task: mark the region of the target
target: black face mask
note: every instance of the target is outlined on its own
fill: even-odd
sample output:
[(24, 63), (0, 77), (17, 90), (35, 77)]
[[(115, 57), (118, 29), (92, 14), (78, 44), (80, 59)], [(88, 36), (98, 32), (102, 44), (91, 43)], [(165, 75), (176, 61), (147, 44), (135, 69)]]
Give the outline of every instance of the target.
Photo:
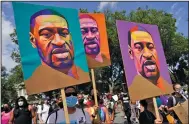
[(99, 102), (99, 104), (103, 104), (103, 99), (100, 99)]
[(83, 105), (84, 99), (79, 99), (79, 104), (81, 105), (82, 103)]
[(5, 107), (4, 110), (6, 112), (10, 111), (9, 110), (9, 108)]

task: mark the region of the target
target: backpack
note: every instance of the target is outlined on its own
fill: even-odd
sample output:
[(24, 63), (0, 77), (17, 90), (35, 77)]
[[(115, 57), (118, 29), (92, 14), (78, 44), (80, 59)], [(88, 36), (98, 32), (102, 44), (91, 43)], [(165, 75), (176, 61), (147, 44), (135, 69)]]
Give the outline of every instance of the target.
[[(58, 111), (61, 109), (57, 109), (55, 110), (49, 114), (45, 123), (46, 124), (47, 124), (47, 122), (51, 114), (55, 113), (55, 123), (53, 124), (56, 124), (57, 121)], [(82, 110), (84, 117), (85, 115), (85, 119), (86, 121), (86, 116), (83, 108), (80, 109)]]
[[(173, 105), (174, 107), (177, 103), (176, 102), (176, 98), (173, 96), (171, 96), (173, 100)], [(181, 94), (184, 99), (187, 100), (187, 98), (183, 95)]]
[(50, 106), (49, 109), (48, 114), (49, 116), (52, 112), (53, 114), (54, 109), (53, 109), (52, 105), (48, 105)]

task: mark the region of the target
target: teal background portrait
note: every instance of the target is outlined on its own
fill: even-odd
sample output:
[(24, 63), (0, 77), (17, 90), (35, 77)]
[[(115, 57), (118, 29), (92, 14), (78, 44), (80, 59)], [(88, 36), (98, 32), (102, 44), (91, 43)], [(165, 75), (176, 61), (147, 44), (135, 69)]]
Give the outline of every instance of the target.
[(31, 43), (30, 40), (30, 34), (29, 36), (30, 28), (30, 19), (33, 14), (41, 10), (46, 9), (51, 9), (63, 15), (68, 22), (69, 26), (69, 29), (71, 33), (74, 50), (74, 64), (79, 67), (85, 72), (89, 72), (88, 70), (88, 66), (86, 58), (85, 52), (81, 35), (78, 11), (75, 9), (67, 8), (63, 8), (47, 6), (29, 4), (18, 2), (12, 2), (13, 6), (16, 29), (18, 39), (22, 65), (24, 74), (24, 80), (26, 80), (31, 77), (36, 68), (41, 65), (41, 59), (38, 53), (37, 48), (33, 48)]

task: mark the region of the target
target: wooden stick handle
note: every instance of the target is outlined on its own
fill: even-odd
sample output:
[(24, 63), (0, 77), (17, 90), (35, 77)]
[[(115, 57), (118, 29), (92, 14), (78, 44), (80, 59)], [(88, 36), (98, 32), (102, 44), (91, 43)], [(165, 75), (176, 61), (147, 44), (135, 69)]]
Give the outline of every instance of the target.
[(96, 87), (95, 78), (94, 71), (95, 70), (91, 69), (92, 81), (93, 89), (94, 93), (93, 96), (94, 94), (95, 105), (98, 106), (97, 95)]
[(63, 103), (64, 111), (66, 122), (66, 124), (69, 124), (70, 123), (68, 111), (66, 100), (65, 91), (63, 87), (61, 90), (61, 92)]
[(160, 119), (160, 117), (157, 105), (156, 99), (157, 98), (153, 97), (153, 102), (155, 110), (156, 118), (156, 119)]

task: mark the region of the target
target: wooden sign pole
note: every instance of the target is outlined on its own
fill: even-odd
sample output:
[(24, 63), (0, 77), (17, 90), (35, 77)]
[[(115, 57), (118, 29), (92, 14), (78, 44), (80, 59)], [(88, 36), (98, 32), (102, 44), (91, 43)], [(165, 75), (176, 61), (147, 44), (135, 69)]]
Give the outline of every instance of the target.
[(156, 119), (160, 120), (160, 117), (157, 105), (156, 99), (157, 98), (153, 97), (153, 104), (155, 109)]
[(97, 95), (96, 87), (95, 78), (94, 71), (95, 70), (91, 69), (92, 81), (93, 88), (94, 94), (93, 92), (95, 103), (95, 105), (98, 106)]
[(61, 90), (61, 93), (63, 102), (64, 112), (65, 116), (66, 124), (69, 124), (70, 123), (68, 111), (66, 100), (65, 91), (63, 87)]

